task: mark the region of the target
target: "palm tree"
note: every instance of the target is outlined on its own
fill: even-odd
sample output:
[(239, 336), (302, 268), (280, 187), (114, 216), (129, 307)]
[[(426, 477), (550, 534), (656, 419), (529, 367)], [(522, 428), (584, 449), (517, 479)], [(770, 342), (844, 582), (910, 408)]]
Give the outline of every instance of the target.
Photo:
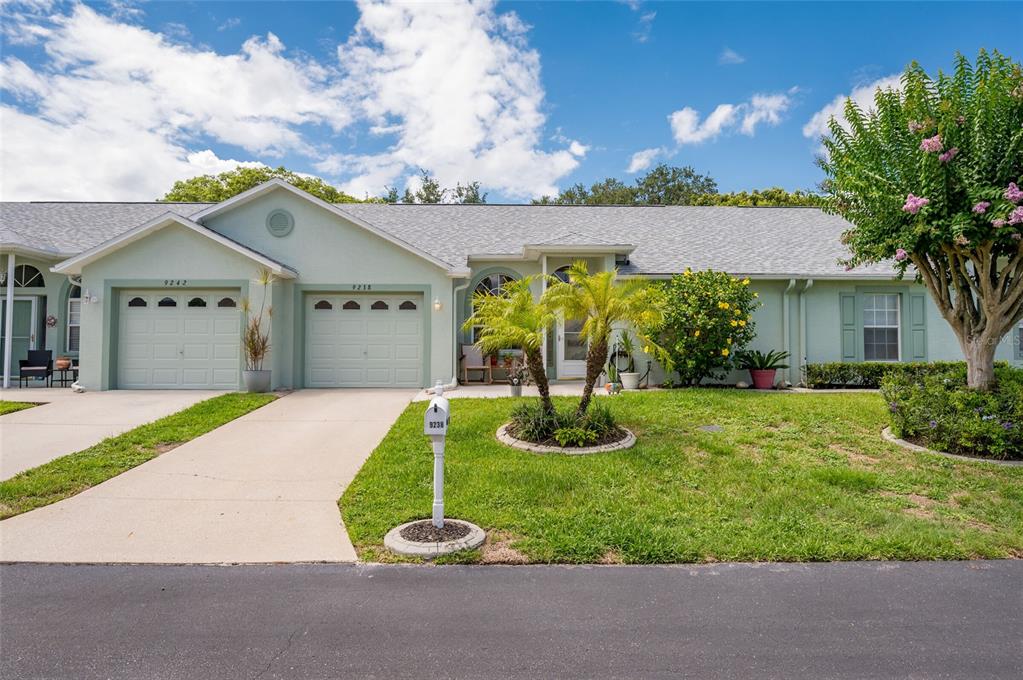
[(643, 333), (643, 329), (656, 326), (661, 314), (654, 292), (647, 281), (639, 279), (624, 279), (619, 277), (617, 269), (590, 274), (585, 261), (577, 261), (567, 271), (567, 282), (551, 276), (551, 283), (541, 300), (547, 307), (569, 319), (584, 320), (580, 335), (588, 343), (584, 391), (577, 410), (577, 417), (585, 415), (592, 397), (594, 386), (607, 361), (610, 336), (615, 325), (632, 325), (647, 348), (659, 349), (654, 341)]
[(475, 293), (473, 303), (473, 313), (463, 324), (465, 332), (477, 327), (476, 345), (487, 355), (502, 349), (521, 348), (524, 354), (529, 372), (537, 386), (544, 410), (553, 414), (554, 408), (550, 395), (542, 351), (545, 336), (556, 320), (554, 312), (544, 303), (534, 297), (531, 286), (538, 277), (534, 276), (506, 283), (500, 294)]

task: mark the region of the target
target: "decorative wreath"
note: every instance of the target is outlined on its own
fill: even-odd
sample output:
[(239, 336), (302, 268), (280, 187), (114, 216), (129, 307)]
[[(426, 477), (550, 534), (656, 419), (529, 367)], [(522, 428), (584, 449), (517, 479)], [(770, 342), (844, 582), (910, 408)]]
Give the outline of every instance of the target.
[(46, 326), (52, 328), (57, 326), (58, 320), (56, 316), (52, 315), (48, 315), (45, 320)]

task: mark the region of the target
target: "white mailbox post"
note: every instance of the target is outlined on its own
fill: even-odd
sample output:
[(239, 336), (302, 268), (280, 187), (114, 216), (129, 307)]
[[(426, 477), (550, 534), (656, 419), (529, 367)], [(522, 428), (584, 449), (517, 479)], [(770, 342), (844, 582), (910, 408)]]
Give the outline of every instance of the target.
[(431, 438), (434, 457), (434, 495), (432, 511), (432, 522), (435, 527), (440, 528), (444, 527), (444, 503), (443, 494), (444, 472), (444, 453), (446, 433), (450, 420), (450, 411), (449, 400), (443, 396), (443, 384), (438, 380), (434, 389), (434, 396), (431, 400), (424, 417), (424, 434)]

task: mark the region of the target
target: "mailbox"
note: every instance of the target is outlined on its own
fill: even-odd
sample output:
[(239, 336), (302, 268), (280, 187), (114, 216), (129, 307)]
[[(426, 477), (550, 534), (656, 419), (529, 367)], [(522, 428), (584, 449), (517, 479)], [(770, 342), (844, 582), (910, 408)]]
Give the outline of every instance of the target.
[(432, 436), (442, 436), (446, 434), (450, 419), (449, 400), (439, 394), (433, 397), (424, 415), (424, 434)]

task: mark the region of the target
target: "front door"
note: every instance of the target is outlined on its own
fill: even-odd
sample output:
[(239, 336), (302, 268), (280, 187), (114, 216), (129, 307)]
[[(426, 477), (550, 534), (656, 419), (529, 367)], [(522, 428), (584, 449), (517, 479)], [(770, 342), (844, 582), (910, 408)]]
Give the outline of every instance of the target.
[(587, 343), (581, 338), (582, 320), (573, 320), (569, 319), (560, 321), (558, 325), (557, 342), (557, 360), (558, 364), (557, 371), (558, 378), (571, 378), (584, 377), (586, 373), (586, 365)]
[[(37, 297), (14, 297), (13, 336), (11, 359), (11, 373), (13, 377), (19, 374), (18, 363), (20, 359), (27, 359), (27, 352), (31, 349), (36, 349), (37, 345), (36, 329), (37, 325)], [(0, 362), (4, 354), (6, 339), (5, 335), (6, 327), (6, 298), (0, 298)]]

